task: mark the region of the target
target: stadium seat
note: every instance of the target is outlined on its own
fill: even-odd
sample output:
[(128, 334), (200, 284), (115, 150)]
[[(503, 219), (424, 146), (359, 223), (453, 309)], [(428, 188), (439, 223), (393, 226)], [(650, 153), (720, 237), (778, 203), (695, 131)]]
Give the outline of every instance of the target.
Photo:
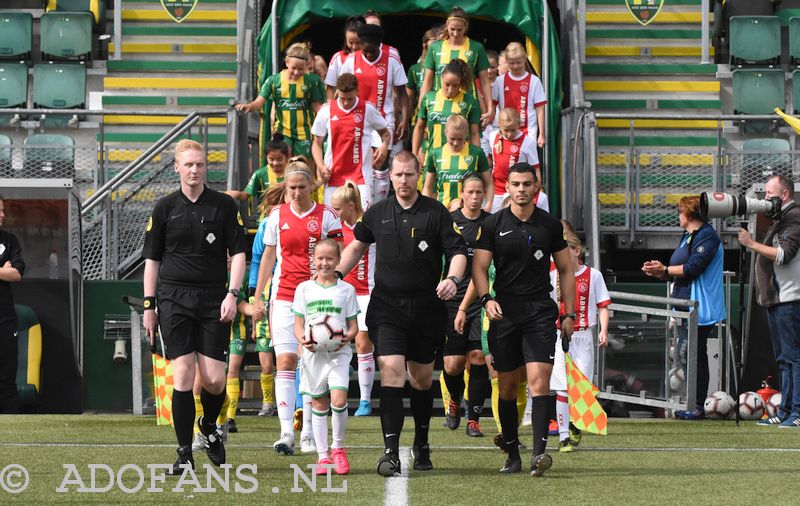
[(775, 14), (781, 20), (781, 25), (785, 27), (789, 25), (791, 18), (796, 16), (800, 16), (800, 0), (782, 0)]
[(759, 138), (755, 139), (749, 139), (745, 141), (742, 146), (742, 151), (768, 151), (770, 152), (791, 151), (791, 147), (789, 141), (785, 139), (773, 138)]
[[(34, 67), (33, 94), (34, 108), (57, 109), (83, 108), (86, 98), (86, 68), (80, 64), (41, 64)], [(63, 117), (47, 116), (44, 127), (66, 127), (68, 115)]]
[[(8, 108), (25, 107), (27, 104), (28, 88), (28, 67), (23, 63), (0, 63), (0, 108)], [(9, 126), (12, 122), (20, 119), (18, 115), (8, 114), (0, 114), (0, 126)]]
[(58, 11), (59, 12), (88, 12), (92, 14), (95, 31), (99, 28), (104, 27), (105, 23), (106, 10), (105, 6), (106, 0), (46, 0), (46, 12)]
[[(782, 69), (738, 69), (733, 71), (733, 88), (734, 114), (771, 115), (776, 107), (785, 109), (785, 75)], [(754, 132), (764, 132), (776, 122), (772, 121), (748, 121), (746, 125), (743, 120), (739, 127), (747, 127), (742, 130), (747, 133)]]
[(774, 16), (735, 16), (730, 19), (730, 61), (731, 65), (754, 64), (776, 64), (780, 63), (781, 44), (780, 20)]
[(12, 12), (0, 11), (0, 50), (0, 58), (5, 59), (20, 59), (29, 60), (32, 44), (32, 14), (23, 12)]
[(22, 305), (15, 305), (18, 324), (18, 352), (16, 384), (20, 405), (32, 407), (38, 405), (41, 385), (42, 337), (42, 327), (37, 316), (30, 307)]
[(800, 111), (800, 69), (793, 71), (792, 74), (792, 107), (795, 114), (798, 114)]
[(60, 59), (80, 58), (90, 56), (92, 48), (92, 15), (87, 12), (48, 12), (42, 15), (40, 23), (42, 60), (46, 60), (48, 56)]
[(789, 45), (790, 65), (796, 65), (800, 64), (800, 15), (789, 19)]
[(736, 16), (770, 16), (774, 14), (774, 7), (771, 0), (728, 0), (724, 2), (721, 0), (717, 0), (714, 4), (714, 11), (715, 37), (726, 37), (730, 33), (729, 29), (730, 19)]
[(27, 137), (24, 142), (25, 147), (23, 161), (23, 177), (32, 178), (74, 178), (74, 141), (70, 136), (49, 134), (34, 134)]
[(0, 178), (12, 177), (12, 152), (10, 147), (12, 144), (12, 139), (6, 135), (0, 134)]
[(791, 177), (791, 147), (788, 140), (776, 138), (758, 138), (746, 140), (742, 146), (742, 166), (751, 168), (758, 167), (762, 173), (782, 174)]

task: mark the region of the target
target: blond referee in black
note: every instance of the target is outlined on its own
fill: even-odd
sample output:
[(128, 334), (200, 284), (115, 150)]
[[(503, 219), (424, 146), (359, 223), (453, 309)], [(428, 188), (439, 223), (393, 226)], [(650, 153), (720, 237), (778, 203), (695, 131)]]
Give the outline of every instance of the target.
[[(545, 470), (552, 466), (552, 457), (545, 453), (551, 400), (549, 393), (549, 383), (555, 356), (557, 305), (550, 297), (549, 267), (551, 254), (558, 270), (562, 296), (567, 308), (574, 307), (575, 279), (560, 220), (534, 206), (534, 168), (525, 162), (510, 166), (507, 182), (511, 205), (483, 221), (473, 257), (473, 283), (490, 320), (488, 343), (499, 382), (499, 415), (508, 458), (500, 473), (512, 473), (521, 471), (517, 425), (516, 393), (522, 374), (526, 374), (533, 405), (532, 421), (534, 437), (530, 476), (542, 476)], [(561, 328), (565, 349), (573, 330), (575, 314), (570, 312), (563, 317)], [(489, 292), (487, 270), (493, 260), (495, 267), (494, 300)]]
[[(412, 450), (415, 470), (432, 470), (428, 440), (428, 432), (433, 405), (432, 376), (435, 353), (442, 346), (446, 329), (447, 311), (444, 302), (454, 297), (467, 263), (465, 243), (446, 208), (436, 200), (419, 194), (417, 188), (420, 172), (416, 157), (404, 150), (394, 157), (389, 175), (396, 194), (371, 206), (354, 229), (355, 238), (345, 250), (338, 267), (340, 277), (353, 268), (371, 243), (376, 243), (375, 285), (365, 317), (381, 371), (381, 422), (386, 452), (379, 458), (377, 472), (385, 477), (400, 474), (399, 439), (403, 424), (403, 392), (407, 371), (411, 388), (410, 403), (415, 425), (415, 435)], [(443, 255), (449, 262), (449, 270), (442, 280)]]
[[(144, 326), (152, 344), (160, 325), (166, 357), (172, 361), (174, 384), (172, 403), (173, 420), (178, 443), (178, 459), (172, 470), (173, 475), (182, 473), (182, 465), (194, 465), (191, 449), (195, 411), (192, 388), (197, 368), (202, 381), (201, 400), (205, 415), (196, 420), (206, 444), (208, 457), (217, 466), (225, 463), (225, 448), (215, 422), (225, 398), (226, 370), (226, 350), (229, 344), (231, 321), (235, 314), (238, 291), (244, 274), (246, 244), (242, 222), (235, 203), (231, 197), (209, 189), (204, 185), (207, 168), (205, 151), (198, 142), (182, 139), (175, 147), (175, 170), (180, 176), (180, 189), (162, 198), (156, 203), (147, 226), (143, 254), (145, 259), (144, 284)], [(227, 255), (231, 257), (230, 284), (227, 288)]]

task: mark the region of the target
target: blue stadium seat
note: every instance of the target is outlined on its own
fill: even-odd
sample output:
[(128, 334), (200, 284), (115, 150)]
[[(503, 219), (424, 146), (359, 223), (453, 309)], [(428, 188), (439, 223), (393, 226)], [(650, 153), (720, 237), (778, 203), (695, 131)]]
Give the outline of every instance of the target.
[(32, 46), (32, 17), (31, 13), (0, 11), (0, 58), (5, 59), (16, 59), (29, 60)]
[(74, 140), (70, 137), (65, 135), (43, 134), (34, 134), (27, 137), (24, 142), (23, 171), (23, 177), (30, 178), (74, 178)]
[(775, 16), (735, 16), (730, 19), (730, 61), (731, 65), (756, 64), (780, 64), (781, 42), (780, 20)]
[(92, 15), (87, 12), (48, 12), (42, 15), (40, 23), (40, 38), (42, 59), (45, 60), (49, 57), (60, 59), (85, 58), (91, 55), (92, 45)]

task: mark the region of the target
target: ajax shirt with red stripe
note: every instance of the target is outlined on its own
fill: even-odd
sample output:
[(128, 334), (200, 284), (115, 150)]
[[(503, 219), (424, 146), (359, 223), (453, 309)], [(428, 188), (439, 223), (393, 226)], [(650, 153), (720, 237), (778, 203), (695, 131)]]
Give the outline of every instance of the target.
[[(344, 280), (352, 285), (355, 289), (357, 295), (370, 295), (374, 286), (375, 257), (376, 247), (374, 243), (371, 243), (354, 268), (345, 276)], [(354, 240), (354, 234), (355, 224), (351, 226), (343, 221), (342, 228), (344, 243), (344, 248)]]
[(498, 125), (499, 112), (508, 107), (518, 110), (520, 117), (520, 129), (534, 140), (538, 137), (538, 124), (535, 108), (546, 104), (547, 100), (542, 83), (538, 77), (527, 72), (522, 77), (513, 77), (510, 72), (497, 77), (492, 87), (492, 97), (497, 106), (498, 113), (495, 117), (495, 125)]
[(539, 165), (538, 155), (535, 142), (528, 136), (519, 131), (514, 140), (509, 140), (500, 135), (499, 131), (493, 131), (490, 137), (490, 143), (492, 151), (494, 190), (494, 196), (502, 196), (507, 195), (506, 186), (509, 168), (514, 164), (524, 162), (528, 163), (535, 167)]
[(398, 57), (387, 51), (380, 51), (377, 59), (370, 63), (360, 50), (351, 54), (342, 65), (341, 73), (353, 73), (358, 80), (358, 94), (359, 98), (372, 104), (386, 119), (389, 124), (394, 124), (394, 87), (406, 85), (408, 81), (403, 66)]
[(264, 245), (276, 247), (276, 264), (270, 289), (270, 300), (293, 301), (297, 287), (301, 282), (309, 280), (315, 271), (313, 260), (314, 247), (322, 238), (342, 239), (342, 226), (337, 213), (331, 207), (313, 203), (311, 209), (300, 215), (293, 209), (291, 204), (284, 204), (277, 206), (270, 212), (264, 235)]
[[(602, 274), (597, 270), (584, 265), (575, 274), (576, 287), (574, 311), (576, 315), (574, 330), (577, 331), (589, 329), (597, 324), (597, 309), (606, 307), (612, 303), (605, 283)], [(556, 300), (556, 290), (550, 293), (552, 297), (559, 305), (560, 316), (566, 313), (563, 301)], [(551, 286), (555, 287), (558, 270), (550, 270)], [(560, 328), (560, 318), (557, 326)]]

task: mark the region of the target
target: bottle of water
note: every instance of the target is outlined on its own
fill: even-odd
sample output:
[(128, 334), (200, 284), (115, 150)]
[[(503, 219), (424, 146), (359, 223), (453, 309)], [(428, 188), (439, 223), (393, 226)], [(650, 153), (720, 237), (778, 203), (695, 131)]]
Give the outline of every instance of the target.
[(58, 258), (57, 253), (55, 248), (52, 248), (49, 257), (49, 279), (58, 279), (59, 275), (58, 262)]

